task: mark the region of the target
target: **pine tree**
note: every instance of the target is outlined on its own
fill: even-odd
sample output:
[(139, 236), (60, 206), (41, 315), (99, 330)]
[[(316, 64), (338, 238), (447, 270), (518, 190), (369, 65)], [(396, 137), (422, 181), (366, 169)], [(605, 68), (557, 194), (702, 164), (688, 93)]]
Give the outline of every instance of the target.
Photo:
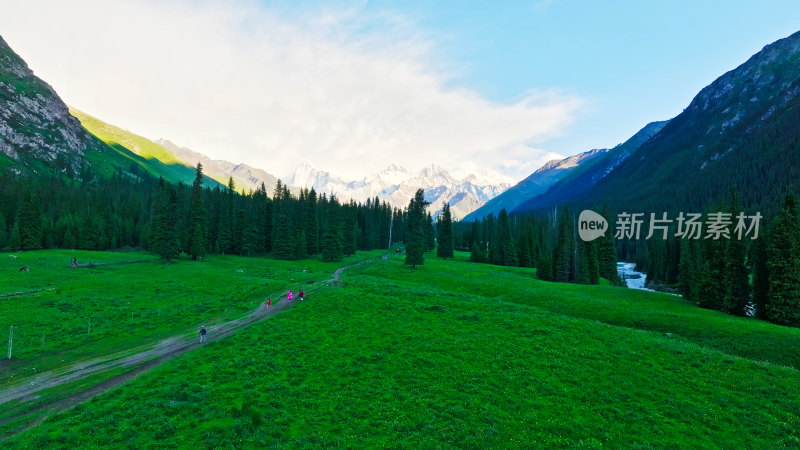
[(544, 250), (540, 254), (539, 259), (537, 263), (537, 278), (544, 281), (554, 281), (553, 272), (554, 271), (553, 264), (553, 259), (552, 252)]
[(497, 223), (498, 227), (498, 235), (495, 258), (499, 265), (508, 266), (516, 266), (518, 262), (515, 248), (513, 240), (510, 222), (506, 210), (502, 209), (499, 214)]
[(33, 193), (24, 197), (18, 213), (18, 218), (17, 222), (19, 226), (20, 239), (20, 246), (21, 250), (33, 250), (41, 248), (42, 236), (41, 224), (42, 220), (38, 200)]
[(425, 250), (428, 251), (435, 249), (436, 245), (436, 234), (434, 228), (433, 221), (432, 217), (430, 213), (426, 213), (424, 217), (423, 225), (426, 242)]
[(681, 247), (679, 273), (679, 292), (686, 300), (695, 300), (694, 295), (696, 291), (696, 286), (697, 274), (700, 268), (699, 255), (699, 247), (696, 240), (685, 239), (681, 239), (680, 243)]
[(341, 237), (335, 228), (327, 228), (323, 236), (322, 245), (322, 260), (327, 262), (340, 261), (342, 260), (342, 252)]
[(756, 317), (766, 319), (766, 307), (768, 303), (769, 289), (770, 284), (769, 277), (768, 257), (769, 249), (769, 244), (764, 232), (756, 242), (753, 254), (752, 274), (753, 280), (753, 302), (755, 306)]
[(736, 237), (734, 230), (736, 218), (742, 210), (738, 191), (734, 190), (731, 197), (730, 209), (733, 219), (729, 231), (731, 238), (726, 243), (725, 259), (724, 282), (725, 292), (722, 308), (724, 312), (743, 316), (747, 305), (750, 300), (750, 273), (746, 264), (746, 251), (744, 242)]
[(342, 250), (345, 255), (350, 256), (355, 254), (357, 246), (356, 225), (356, 218), (345, 218), (342, 230)]
[(12, 227), (9, 239), (8, 247), (10, 251), (17, 251), (21, 249), (21, 237), (19, 227), (17, 222), (15, 221)]
[[(613, 285), (620, 286), (625, 285), (617, 270), (617, 258), (614, 240), (614, 233), (612, 229), (608, 229), (604, 235), (597, 240), (598, 266), (599, 276), (608, 280)], [(602, 216), (607, 218), (610, 217), (609, 207), (605, 206), (602, 211)]]
[(583, 241), (579, 241), (578, 246), (578, 257), (575, 283), (584, 284), (599, 284), (599, 266), (596, 246), (594, 241), (590, 242)]
[(6, 248), (8, 241), (7, 224), (4, 215), (0, 211), (0, 250)]
[(445, 203), (442, 212), (437, 221), (437, 229), (438, 233), (437, 244), (437, 256), (443, 258), (450, 258), (454, 257), (454, 239), (452, 218), (449, 203)]
[(153, 228), (151, 236), (150, 248), (160, 255), (163, 260), (168, 261), (179, 255), (180, 249), (177, 226), (177, 194), (174, 188), (169, 184), (165, 182), (162, 177), (160, 181), (158, 195), (156, 202), (153, 220)]
[(342, 235), (340, 213), (340, 207), (335, 200), (331, 202), (328, 212), (325, 229), (321, 244), (322, 260), (328, 262), (341, 261), (343, 257), (342, 242)]
[(191, 232), (188, 244), (188, 249), (192, 259), (197, 260), (204, 256), (208, 247), (208, 234), (206, 228), (206, 221), (204, 204), (203, 199), (203, 181), (202, 164), (198, 162), (196, 169), (196, 173), (192, 188), (188, 221), (187, 222), (188, 228)]
[(470, 261), (471, 262), (483, 263), (487, 262), (487, 257), (485, 249), (485, 245), (481, 242), (474, 240), (471, 248)]
[(312, 255), (319, 253), (319, 224), (317, 216), (317, 198), (315, 190), (313, 188), (309, 191), (307, 201), (308, 205), (308, 209), (305, 224), (305, 232), (307, 248), (306, 250), (307, 254)]
[(191, 238), (191, 246), (189, 250), (190, 254), (194, 260), (200, 260), (206, 256), (206, 246), (204, 228), (200, 223), (196, 223)]
[(224, 254), (231, 253), (233, 245), (233, 240), (230, 217), (226, 210), (223, 210), (219, 218), (218, 233), (216, 246), (219, 253)]
[(424, 199), (424, 190), (418, 189), (409, 204), (408, 211), (406, 238), (407, 238), (405, 264), (415, 267), (424, 264), (424, 254), (427, 244), (425, 232), (426, 225), (424, 223), (427, 217), (425, 210), (427, 203)]
[(294, 259), (300, 260), (301, 259), (305, 259), (307, 256), (307, 240), (305, 230), (300, 230), (297, 235), (295, 239), (295, 248)]
[(798, 254), (800, 247), (800, 231), (798, 223), (798, 207), (797, 198), (789, 194), (784, 201), (783, 207), (774, 222), (771, 232), (767, 266), (769, 270), (769, 291), (765, 311), (768, 320), (775, 323), (795, 326), (800, 325), (800, 258)]
[(558, 232), (557, 243), (554, 255), (554, 281), (563, 282), (571, 282), (575, 280), (574, 241), (574, 233), (570, 213), (568, 208), (564, 206), (558, 220)]
[(279, 219), (274, 227), (275, 243), (273, 248), (276, 258), (286, 260), (293, 259), (295, 252), (295, 246), (287, 220), (283, 219)]

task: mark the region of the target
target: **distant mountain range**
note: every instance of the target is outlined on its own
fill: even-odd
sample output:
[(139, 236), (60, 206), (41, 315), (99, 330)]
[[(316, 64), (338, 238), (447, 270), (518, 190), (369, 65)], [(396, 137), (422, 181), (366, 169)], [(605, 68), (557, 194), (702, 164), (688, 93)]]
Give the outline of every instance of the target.
[(732, 190), (738, 190), (745, 208), (751, 211), (757, 209), (766, 215), (775, 213), (786, 192), (800, 192), (800, 31), (765, 47), (737, 68), (726, 73), (702, 90), (682, 113), (669, 121), (650, 123), (627, 141), (610, 150), (588, 152), (560, 161), (551, 162), (468, 216), (466, 220), (478, 220), (503, 208), (515, 213), (540, 212), (564, 205), (580, 208), (600, 208), (608, 204), (615, 211), (666, 212), (702, 212), (716, 202), (726, 202)]
[(433, 164), (414, 174), (393, 163), (379, 173), (357, 180), (347, 180), (316, 168), (306, 162), (286, 178), (286, 184), (297, 187), (314, 188), (316, 192), (334, 196), (345, 201), (364, 202), (369, 199), (377, 198), (397, 208), (404, 208), (418, 189), (424, 189), (426, 201), (430, 203), (428, 210), (435, 218), (441, 211), (445, 202), (449, 202), (454, 218), (462, 218), (499, 194), (508, 188), (509, 184), (503, 180), (482, 178), (471, 174), (459, 180), (442, 168)]
[[(683, 112), (668, 122), (651, 122), (627, 141), (611, 149), (598, 149), (550, 162), (510, 189), (507, 180), (485, 179), (472, 175), (459, 179), (434, 164), (414, 174), (396, 165), (358, 180), (347, 180), (304, 163), (284, 180), (293, 189), (312, 187), (318, 192), (360, 202), (376, 198), (402, 209), (417, 189), (424, 189), (430, 212), (436, 215), (448, 201), (456, 218), (478, 219), (505, 209), (515, 213), (548, 210), (563, 204), (599, 209), (604, 203), (617, 210), (662, 211), (701, 211), (712, 202), (724, 200), (735, 187), (740, 191), (745, 208), (761, 208), (764, 213), (774, 212), (786, 191), (797, 192), (800, 187), (800, 36), (800, 32), (769, 45), (735, 69), (723, 75), (700, 92)], [(51, 87), (35, 75), (0, 36), (0, 169), (33, 174), (61, 173), (81, 178), (85, 166), (103, 176), (122, 174), (136, 177), (148, 174), (175, 182), (191, 183), (197, 161), (204, 165), (208, 186), (218, 186), (232, 176), (239, 189), (254, 189), (264, 183), (271, 195), (278, 177), (254, 167), (210, 158), (164, 139), (155, 142), (66, 106)]]
[(549, 189), (553, 185), (576, 169), (608, 151), (604, 149), (595, 149), (560, 160), (552, 160), (548, 162), (529, 176), (512, 187), (508, 189), (465, 217), (466, 221), (478, 220), (490, 214), (497, 216), (501, 210), (511, 211), (531, 198), (535, 198)]
[(222, 160), (213, 160), (207, 156), (185, 147), (181, 147), (166, 139), (158, 139), (154, 142), (169, 151), (179, 160), (194, 167), (200, 162), (203, 167), (204, 174), (226, 185), (229, 177), (233, 178), (237, 190), (245, 189), (246, 191), (255, 190), (263, 183), (269, 195), (271, 196), (277, 184), (278, 178), (260, 169), (242, 163), (236, 164)]
[(715, 202), (728, 200), (731, 190), (738, 188), (745, 208), (751, 211), (757, 209), (769, 216), (776, 211), (786, 192), (797, 192), (800, 187), (800, 56), (800, 32), (766, 46), (739, 67), (724, 74), (698, 93), (685, 110), (645, 141), (617, 166), (588, 189), (569, 193), (562, 190), (563, 195), (548, 194), (548, 198), (534, 199), (521, 205), (515, 211), (520, 212), (552, 207), (557, 203), (566, 203), (581, 207), (599, 207), (607, 203), (615, 210), (652, 212), (703, 211)]

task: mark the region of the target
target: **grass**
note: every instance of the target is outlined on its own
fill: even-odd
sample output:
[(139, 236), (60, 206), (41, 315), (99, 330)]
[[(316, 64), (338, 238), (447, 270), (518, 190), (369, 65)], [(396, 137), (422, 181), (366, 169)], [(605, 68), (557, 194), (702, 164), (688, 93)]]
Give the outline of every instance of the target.
[[(95, 252), (64, 250), (0, 253), (0, 294), (46, 288), (37, 293), (0, 299), (0, 345), (6, 353), (9, 326), (14, 326), (14, 359), (0, 361), (0, 388), (32, 375), (73, 362), (149, 345), (164, 337), (196, 332), (199, 327), (243, 315), (269, 296), (276, 297), (290, 288), (313, 286), (317, 282), (327, 280), (338, 265), (311, 260), (299, 262), (285, 262), (268, 259), (225, 256), (213, 256), (200, 263), (186, 260), (165, 264), (148, 252)], [(117, 262), (143, 259), (147, 262), (74, 269), (67, 268), (72, 256), (80, 262)], [(30, 266), (30, 272), (18, 272), (20, 266)]]
[[(750, 320), (729, 318), (693, 306), (673, 296), (606, 287), (570, 286), (533, 281), (530, 270), (471, 264), (457, 261), (428, 260), (418, 270), (410, 271), (396, 255), (389, 261), (350, 268), (343, 287), (321, 289), (289, 311), (178, 358), (128, 384), (52, 418), (6, 443), (10, 446), (51, 447), (127, 446), (220, 447), (475, 447), (688, 447), (771, 448), (800, 446), (800, 374), (785, 362), (795, 359), (797, 330)], [(733, 340), (748, 338), (748, 331), (760, 333), (773, 347), (770, 363), (737, 355)], [(707, 336), (694, 324), (706, 322)]]
[[(109, 160), (113, 166), (126, 170), (133, 164), (156, 177), (162, 176), (169, 181), (190, 184), (194, 181), (195, 168), (187, 165), (182, 161), (178, 160), (171, 151), (143, 137), (118, 127), (106, 123), (74, 108), (70, 108), (70, 113), (78, 119), (86, 130), (105, 143), (107, 147), (102, 154), (88, 153), (87, 156), (96, 167), (104, 167), (108, 170)], [(205, 184), (210, 187), (220, 186), (219, 182), (206, 177)]]

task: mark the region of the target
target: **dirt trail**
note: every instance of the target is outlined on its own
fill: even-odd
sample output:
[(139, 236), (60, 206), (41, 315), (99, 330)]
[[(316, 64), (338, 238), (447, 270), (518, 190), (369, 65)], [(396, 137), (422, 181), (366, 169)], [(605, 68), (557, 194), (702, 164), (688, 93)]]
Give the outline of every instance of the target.
[[(35, 376), (16, 386), (0, 391), (0, 405), (16, 400), (35, 400), (39, 392), (115, 369), (128, 367), (132, 369), (122, 374), (112, 377), (89, 388), (72, 394), (66, 397), (23, 412), (17, 415), (0, 420), (0, 425), (7, 423), (33, 413), (49, 410), (52, 414), (69, 409), (80, 403), (120, 385), (164, 363), (201, 345), (195, 336), (178, 336), (165, 339), (154, 346), (138, 353), (122, 352), (101, 357)], [(294, 305), (298, 300), (288, 301), (284, 295), (269, 308), (262, 304), (245, 316), (240, 318), (208, 327), (207, 342), (225, 338), (237, 331), (247, 327)], [(343, 272), (348, 269), (367, 262), (363, 261), (338, 268), (333, 274), (331, 279), (322, 283), (334, 284), (339, 283)], [(0, 437), (0, 442), (36, 425), (46, 419), (46, 415), (7, 435)], [(388, 259), (388, 254), (381, 259)]]

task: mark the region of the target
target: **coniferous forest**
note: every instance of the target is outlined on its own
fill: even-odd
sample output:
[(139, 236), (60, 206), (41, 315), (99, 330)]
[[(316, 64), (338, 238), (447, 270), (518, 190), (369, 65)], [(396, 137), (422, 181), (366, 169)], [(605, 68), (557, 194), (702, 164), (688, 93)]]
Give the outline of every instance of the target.
[[(268, 194), (264, 186), (254, 192), (237, 192), (232, 179), (226, 188), (203, 188), (202, 166), (198, 164), (195, 181), (191, 186), (171, 183), (143, 175), (135, 177), (117, 174), (109, 178), (100, 177), (87, 168), (75, 179), (56, 176), (32, 178), (7, 171), (0, 174), (0, 248), (12, 251), (54, 248), (94, 250), (147, 249), (168, 260), (184, 253), (197, 260), (208, 254), (262, 255), (271, 254), (280, 259), (289, 260), (321, 255), (324, 260), (336, 261), (359, 250), (389, 248), (390, 242), (403, 242), (406, 232), (406, 213), (374, 199), (359, 205), (353, 202), (341, 204), (337, 199), (304, 189), (294, 196), (280, 181), (274, 192)], [(427, 251), (430, 231), (424, 231)]]

